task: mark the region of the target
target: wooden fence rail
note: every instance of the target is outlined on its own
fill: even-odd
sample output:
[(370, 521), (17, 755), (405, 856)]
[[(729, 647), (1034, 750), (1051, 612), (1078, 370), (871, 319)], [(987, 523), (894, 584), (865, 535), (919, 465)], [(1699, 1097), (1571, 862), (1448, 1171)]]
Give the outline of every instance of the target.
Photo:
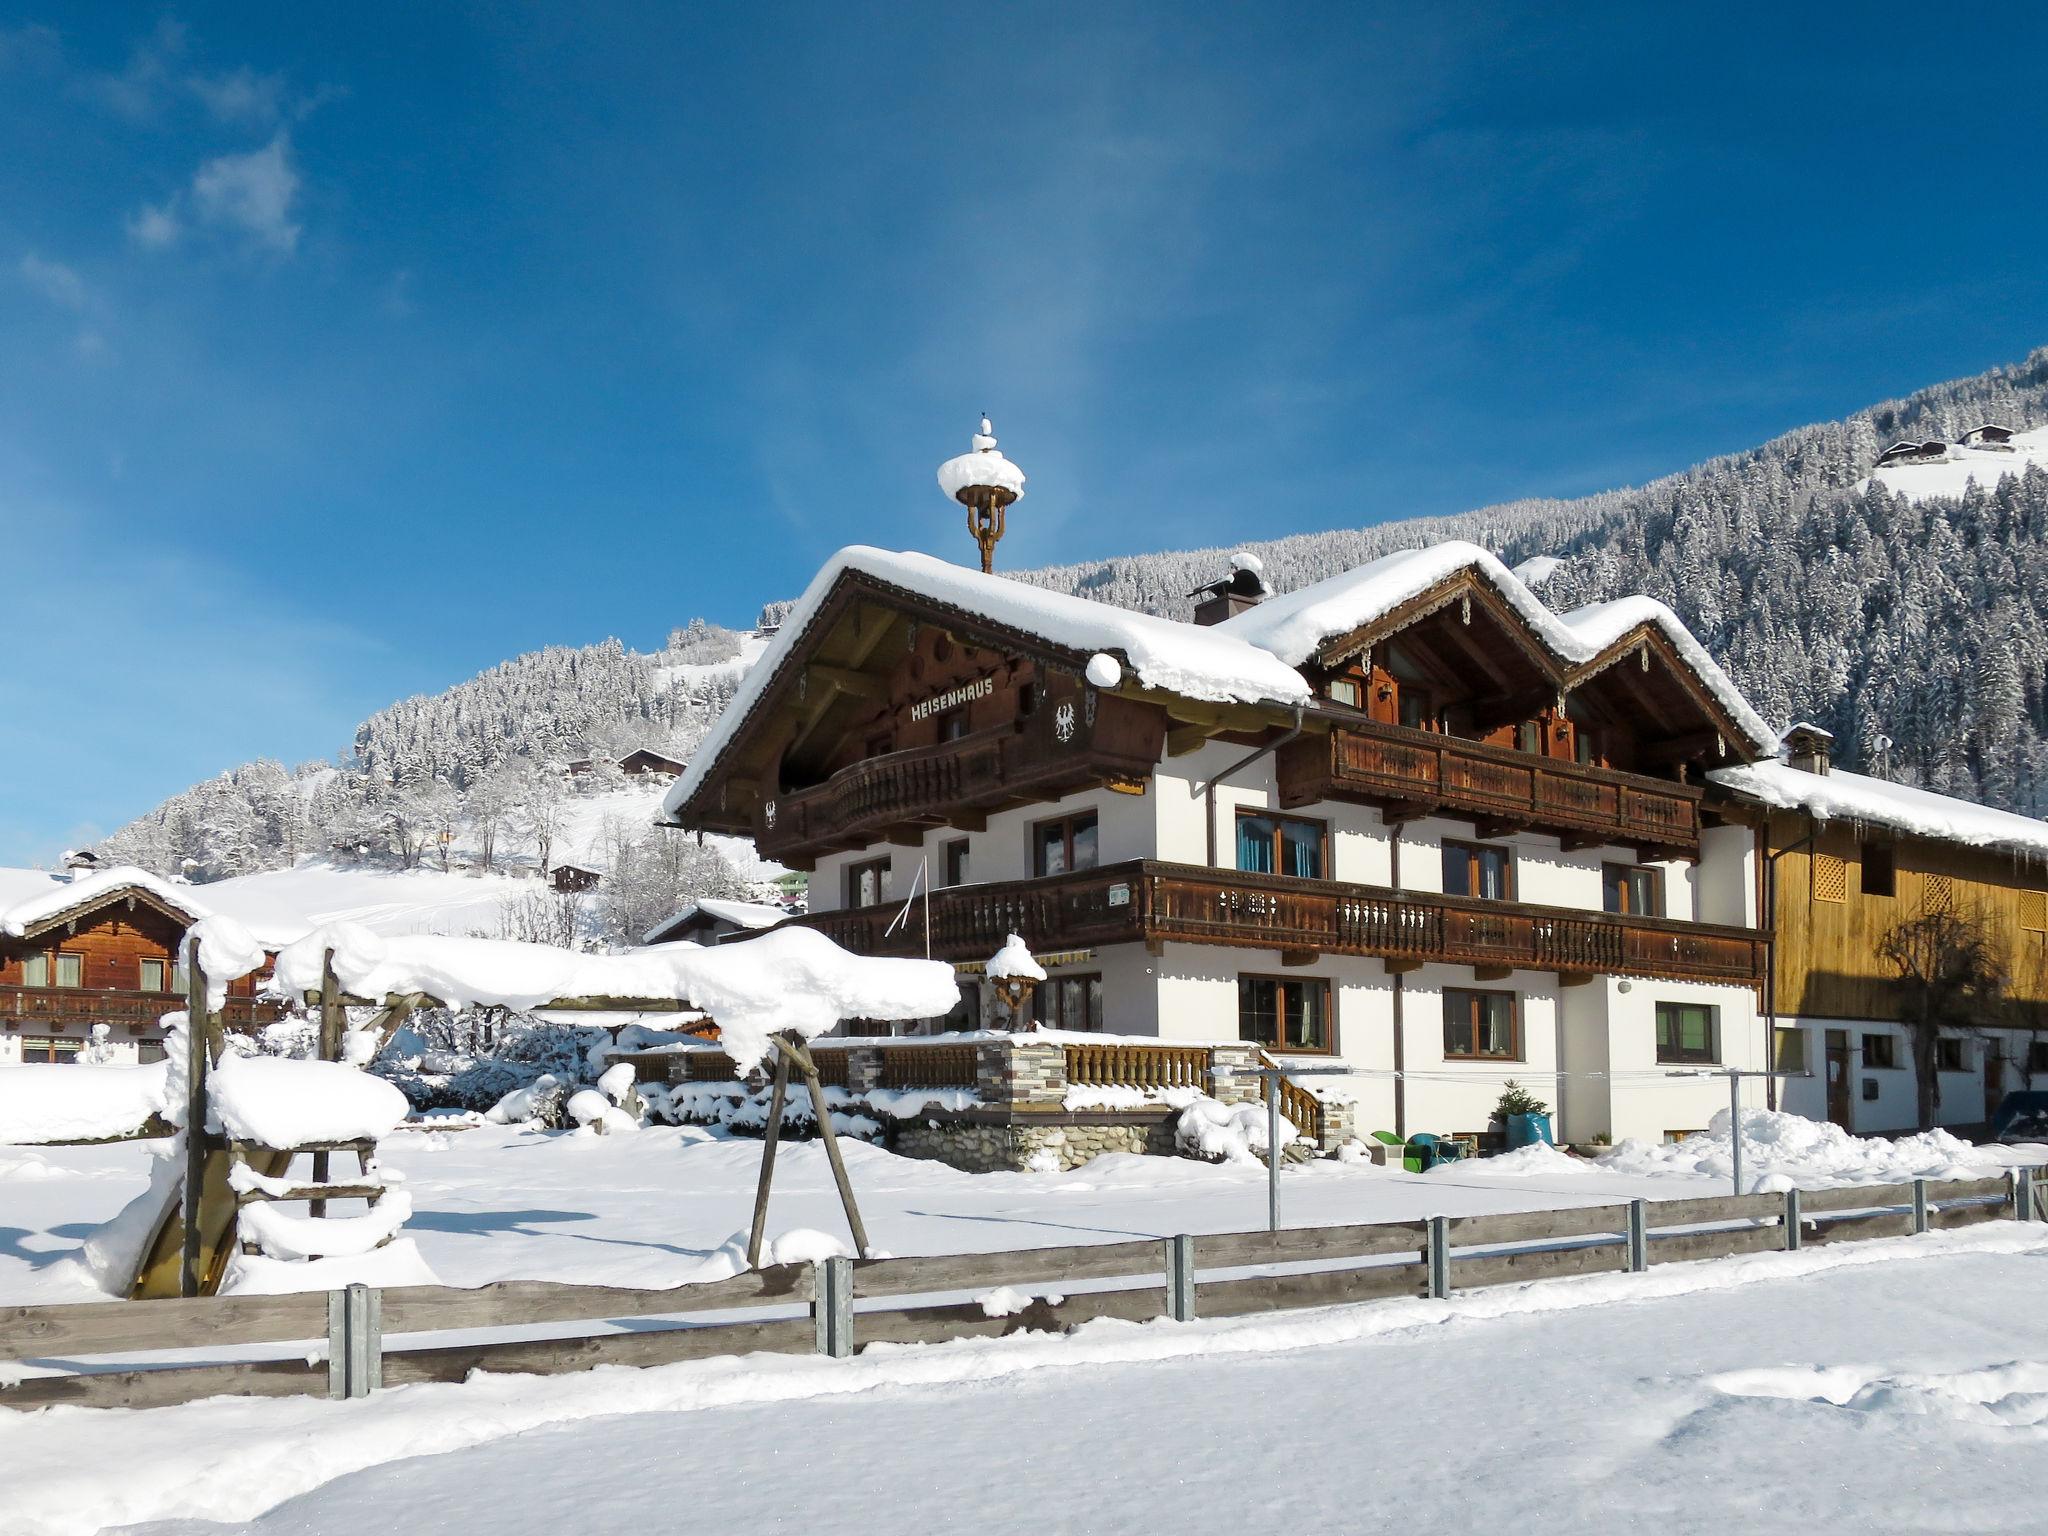
[[(1070, 1327), (1095, 1318), (1188, 1320), (1398, 1296), (1439, 1296), (1489, 1286), (1956, 1227), (1994, 1219), (2042, 1220), (2033, 1176), (2021, 1169), (2014, 1176), (1587, 1207), (1341, 1226), (1186, 1236), (1098, 1245), (766, 1267), (719, 1281), (655, 1290), (510, 1280), (474, 1289), (415, 1287), (257, 1297), (0, 1307), (0, 1359), (53, 1371), (0, 1387), (0, 1407), (86, 1406), (155, 1407), (219, 1395), (362, 1395), (381, 1385), (462, 1380), (473, 1370), (553, 1374), (608, 1364), (641, 1366), (752, 1352), (849, 1354), (869, 1342), (924, 1342)], [(293, 1359), (122, 1366), (135, 1352), (194, 1351), (296, 1343), (310, 1346)], [(436, 1342), (430, 1336), (460, 1330), (634, 1322), (629, 1330), (584, 1328), (561, 1338)], [(1009, 1313), (987, 1309), (978, 1297), (1017, 1286), (1058, 1290)]]

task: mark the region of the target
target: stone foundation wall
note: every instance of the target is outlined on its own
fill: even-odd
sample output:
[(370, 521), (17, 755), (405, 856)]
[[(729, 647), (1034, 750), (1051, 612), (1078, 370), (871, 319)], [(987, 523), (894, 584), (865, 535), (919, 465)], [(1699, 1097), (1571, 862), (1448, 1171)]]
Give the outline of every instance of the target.
[(1047, 1170), (1055, 1163), (1060, 1172), (1078, 1167), (1101, 1155), (1116, 1152), (1169, 1156), (1176, 1153), (1173, 1116), (1106, 1115), (1045, 1117), (1059, 1123), (1018, 1122), (994, 1123), (970, 1119), (909, 1121), (891, 1128), (890, 1149), (904, 1156), (935, 1159), (969, 1172)]

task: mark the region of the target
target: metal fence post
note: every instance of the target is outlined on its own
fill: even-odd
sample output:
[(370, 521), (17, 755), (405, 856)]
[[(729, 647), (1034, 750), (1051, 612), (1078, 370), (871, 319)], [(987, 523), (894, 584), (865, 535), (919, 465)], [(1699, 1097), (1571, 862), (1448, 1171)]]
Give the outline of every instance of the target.
[(1629, 1271), (1639, 1273), (1648, 1269), (1647, 1202), (1643, 1199), (1632, 1199), (1628, 1205), (1627, 1238)]
[(1786, 1251), (1799, 1251), (1802, 1243), (1801, 1212), (1801, 1193), (1796, 1187), (1788, 1189), (1785, 1194), (1784, 1233), (1783, 1246)]
[(360, 1284), (352, 1284), (346, 1289), (345, 1318), (346, 1397), (362, 1397), (381, 1387), (381, 1293), (379, 1289)]
[(1925, 1234), (1929, 1228), (1928, 1181), (1924, 1178), (1915, 1178), (1912, 1182), (1912, 1200), (1913, 1230), (1915, 1234)]
[(328, 1291), (328, 1335), (329, 1397), (334, 1398), (348, 1397), (348, 1293), (344, 1290)]
[(853, 1353), (853, 1275), (851, 1258), (840, 1256), (817, 1261), (813, 1267), (813, 1312), (817, 1352), (835, 1358), (847, 1358)]
[(1428, 1217), (1425, 1255), (1429, 1296), (1433, 1299), (1446, 1299), (1450, 1293), (1448, 1238), (1448, 1218), (1443, 1216)]
[(2031, 1169), (2019, 1166), (2013, 1170), (2014, 1189), (2013, 1194), (2014, 1219), (2020, 1221), (2032, 1221), (2035, 1217)]
[(1194, 1240), (1191, 1235), (1177, 1235), (1163, 1240), (1165, 1260), (1167, 1313), (1174, 1321), (1192, 1322), (1196, 1315)]

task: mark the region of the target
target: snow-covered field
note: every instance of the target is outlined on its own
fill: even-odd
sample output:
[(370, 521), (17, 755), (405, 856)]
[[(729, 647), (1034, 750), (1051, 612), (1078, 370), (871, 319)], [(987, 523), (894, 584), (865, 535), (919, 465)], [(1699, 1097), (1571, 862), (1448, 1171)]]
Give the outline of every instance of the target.
[[(686, 1495), (691, 1525), (784, 1529), (825, 1511), (910, 1511), (925, 1530), (996, 1533), (1316, 1522), (1352, 1528), (1489, 1528), (1568, 1519), (1590, 1528), (1742, 1529), (1795, 1520), (1813, 1530), (2033, 1529), (2031, 1485), (2048, 1466), (2048, 1332), (2037, 1302), (2048, 1228), (2001, 1223), (1950, 1233), (1504, 1288), (1438, 1302), (1405, 1300), (1184, 1325), (1092, 1323), (1072, 1334), (869, 1351), (849, 1362), (778, 1356), (396, 1389), (362, 1401), (224, 1399), (144, 1412), (62, 1409), (0, 1416), (0, 1534), (19, 1536), (143, 1525), (149, 1531), (327, 1532), (491, 1529), (496, 1536), (659, 1529)], [(750, 1206), (761, 1143), (693, 1129), (654, 1128), (603, 1137), (489, 1126), (394, 1132), (383, 1153), (414, 1205), (406, 1233), (440, 1281), (465, 1286), (526, 1277), (658, 1287), (729, 1273)], [(1072, 1172), (973, 1175), (852, 1144), (848, 1161), (876, 1245), (899, 1254), (1052, 1246), (1263, 1226), (1265, 1170), (1168, 1158), (1105, 1157)], [(1283, 1170), (1288, 1225), (1375, 1221), (1725, 1192), (1726, 1135), (1671, 1149), (1623, 1148), (1604, 1166), (1540, 1148), (1415, 1175), (1330, 1159)], [(0, 1304), (96, 1300), (80, 1243), (144, 1185), (149, 1143), (0, 1149)], [(1943, 1135), (1871, 1144), (1783, 1116), (1757, 1119), (1744, 1152), (1756, 1182), (1981, 1173), (2048, 1149), (1970, 1149)], [(822, 1149), (800, 1142), (782, 1151), (770, 1234), (843, 1230)]]
[[(695, 1128), (657, 1127), (606, 1137), (483, 1124), (464, 1131), (400, 1131), (382, 1142), (380, 1163), (401, 1176), (415, 1211), (405, 1230), (438, 1280), (462, 1287), (521, 1277), (654, 1288), (725, 1276), (734, 1262), (729, 1241), (748, 1226), (762, 1143)], [(1071, 1172), (970, 1174), (852, 1142), (844, 1148), (874, 1245), (896, 1255), (987, 1251), (1262, 1228), (1267, 1217), (1264, 1167), (1127, 1155), (1105, 1156)], [(1728, 1193), (1726, 1137), (1669, 1149), (1625, 1148), (1605, 1167), (1542, 1148), (1416, 1174), (1327, 1159), (1286, 1167), (1282, 1176), (1284, 1219), (1289, 1226), (1329, 1225)], [(79, 1256), (84, 1235), (146, 1186), (149, 1142), (90, 1147), (0, 1148), (0, 1304), (104, 1299)], [(1746, 1144), (1746, 1184), (1780, 1186), (1790, 1168), (1804, 1186), (1925, 1174), (1984, 1175), (2011, 1161), (2040, 1161), (2048, 1149), (1968, 1149), (1941, 1133), (1897, 1143), (1856, 1141), (1813, 1126), (1778, 1162), (1753, 1132)], [(845, 1232), (822, 1148), (803, 1142), (785, 1145), (778, 1160), (770, 1236), (800, 1229)]]
[(2005, 474), (2021, 475), (2031, 463), (2048, 467), (2048, 427), (2014, 434), (2011, 452), (1951, 446), (1949, 459), (1940, 463), (1895, 465), (1874, 471), (1871, 477), (1891, 491), (1917, 501), (1936, 496), (1960, 497), (1972, 480), (1988, 492)]
[(1093, 1322), (1073, 1334), (871, 1350), (849, 1361), (773, 1356), (397, 1389), (360, 1401), (225, 1399), (148, 1412), (61, 1410), (0, 1418), (0, 1527), (17, 1536), (94, 1531), (328, 1533), (489, 1530), (497, 1536), (691, 1529), (813, 1530), (821, 1520), (906, 1519), (920, 1530), (988, 1535), (1145, 1529), (1592, 1530), (1869, 1532), (2040, 1529), (2040, 1489), (2048, 1464), (2048, 1328), (2037, 1305), (2048, 1231), (2000, 1223), (1966, 1231), (1522, 1286), (1439, 1301), (1405, 1300), (1181, 1325)]

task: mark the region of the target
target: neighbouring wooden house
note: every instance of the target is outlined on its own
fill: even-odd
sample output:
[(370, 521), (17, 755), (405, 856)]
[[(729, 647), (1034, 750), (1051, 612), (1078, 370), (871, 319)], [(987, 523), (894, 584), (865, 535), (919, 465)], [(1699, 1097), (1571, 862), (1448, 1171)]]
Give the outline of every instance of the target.
[[(161, 1017), (186, 1005), (178, 949), (186, 929), (207, 911), (192, 888), (173, 884), (135, 868), (73, 862), (65, 875), (30, 869), (0, 869), (0, 1062), (75, 1062), (92, 1047), (95, 1026), (106, 1025), (105, 1047), (115, 1062), (146, 1062), (163, 1058)], [(246, 1027), (276, 1019), (279, 1010), (254, 998), (255, 978), (244, 978), (231, 985), (225, 1016), (230, 1025)]]
[(694, 900), (648, 931), (642, 940), (646, 944), (686, 941), (709, 945), (764, 930), (784, 921), (791, 914), (779, 906), (718, 898), (705, 897)]
[(1750, 821), (1763, 845), (1768, 878), (1762, 890), (1775, 940), (1774, 982), (1768, 1002), (1776, 1027), (1773, 1058), (1781, 1070), (1813, 1074), (1783, 1087), (1784, 1107), (1867, 1134), (1913, 1129), (1919, 1119), (1912, 996), (1882, 953), (1884, 938), (1896, 926), (1930, 910), (1956, 911), (1981, 921), (2009, 977), (2007, 999), (1974, 1027), (1944, 1028), (1935, 1046), (1935, 1122), (1971, 1128), (1990, 1120), (2003, 1093), (2025, 1086), (2048, 1088), (2048, 823), (1832, 767), (1829, 734), (1802, 723), (1786, 733), (1786, 761), (1763, 761), (1710, 776), (1721, 814)]
[(1940, 440), (1929, 440), (1924, 442), (1899, 441), (1890, 446), (1879, 456), (1876, 467), (1885, 468), (1906, 465), (1944, 462), (1949, 456), (1949, 444)]
[[(1484, 550), (1453, 543), (1394, 555), (1290, 594), (1257, 600), (1233, 574), (1212, 595), (1231, 616), (1201, 626), (1139, 614), (918, 556), (846, 549), (820, 573), (663, 803), (670, 825), (753, 837), (763, 855), (811, 873), (809, 925), (858, 953), (923, 955), (952, 962), (969, 999), (966, 1022), (993, 1018), (983, 966), (1015, 931), (1045, 963), (1032, 1006), (1046, 1023), (1168, 1042), (1250, 1043), (1280, 1061), (1350, 1066), (1341, 1088), (1360, 1130), (1481, 1132), (1511, 1076), (1559, 1106), (1562, 1137), (1661, 1136), (1700, 1128), (1729, 1098), (1715, 1067), (1762, 1068), (1769, 1056), (1758, 1005), (1770, 939), (1758, 925), (1758, 837), (1705, 799), (1711, 770), (1774, 759), (1778, 740), (1667, 608), (1641, 597), (1558, 614)], [(903, 910), (922, 869), (929, 896)]]
[(2016, 429), (2000, 424), (1984, 423), (1970, 429), (1962, 434), (1958, 440), (1961, 446), (1983, 450), (2013, 452), (2014, 448), (2013, 439)]
[(641, 746), (626, 754), (617, 761), (621, 772), (631, 777), (654, 777), (672, 779), (681, 774), (685, 766), (684, 762)]
[(570, 862), (562, 862), (553, 866), (547, 877), (550, 887), (557, 892), (568, 894), (581, 893), (595, 888), (602, 882), (604, 871), (587, 865)]

